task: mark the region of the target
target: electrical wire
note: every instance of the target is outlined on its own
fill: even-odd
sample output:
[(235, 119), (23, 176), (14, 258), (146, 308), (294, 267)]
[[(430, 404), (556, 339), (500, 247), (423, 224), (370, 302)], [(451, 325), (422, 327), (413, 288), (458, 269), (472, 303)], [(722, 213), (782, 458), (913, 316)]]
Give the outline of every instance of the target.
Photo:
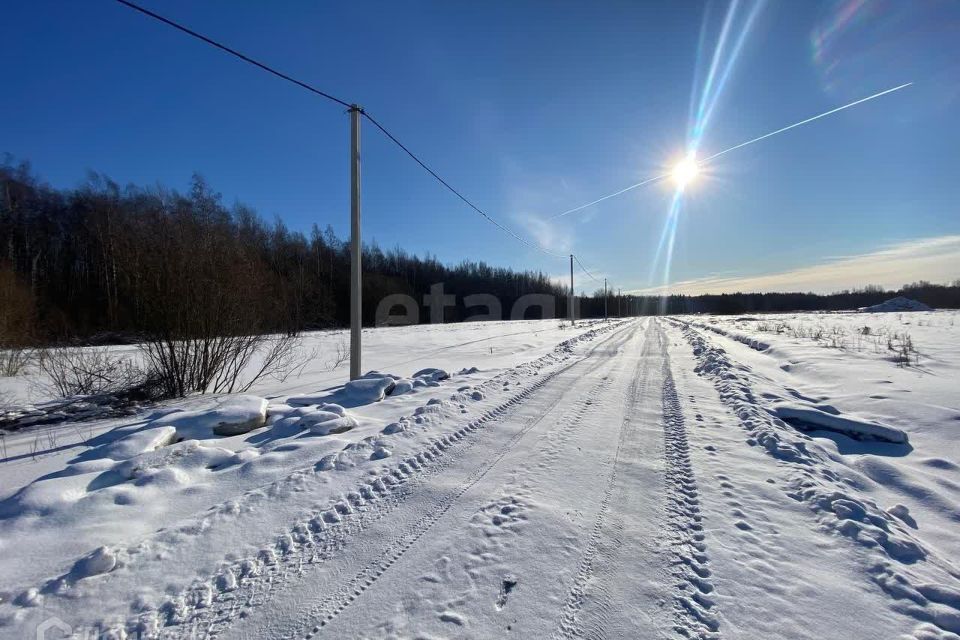
[(240, 59), (278, 77), (350, 109), (351, 104), (275, 69), (248, 56), (176, 22), (127, 0), (115, 0), (119, 3), (176, 29)]
[(402, 143), (372, 116), (368, 112), (362, 111), (363, 116), (369, 121), (421, 167), (468, 206), (498, 228), (507, 233), (522, 243), (547, 255), (558, 258), (567, 258), (567, 256), (547, 250), (535, 242), (528, 240), (497, 221), (463, 195), (442, 178), (407, 147)]
[(584, 273), (593, 280), (598, 283), (601, 281), (593, 275), (582, 263), (578, 257), (574, 253), (574, 259)]
[(202, 41), (282, 79), (348, 108), (348, 110), (359, 110), (361, 114), (420, 166), (441, 184), (490, 223), (525, 245), (555, 258), (566, 258), (567, 256), (547, 250), (534, 241), (525, 238), (497, 221), (473, 203), (442, 178), (365, 110), (329, 94), (309, 84), (292, 77), (227, 46), (174, 21), (127, 0), (115, 0), (119, 3)]
[[(535, 241), (529, 240), (497, 221), (453, 187), (365, 110), (284, 73), (172, 20), (127, 0), (115, 0), (120, 4), (169, 26), (275, 76), (340, 105), (352, 111), (356, 110), (429, 174), (470, 208), (496, 227), (523, 244), (555, 258), (567, 258), (568, 256), (550, 251)], [(906, 87), (913, 83), (907, 83), (834, 109), (731, 147), (701, 160), (698, 164), (704, 164), (729, 152), (862, 103)], [(667, 178), (670, 174), (662, 174), (639, 182), (585, 204), (554, 215), (549, 219), (556, 219), (579, 211), (642, 186)], [(575, 255), (576, 261), (585, 274), (595, 281), (599, 282)]]

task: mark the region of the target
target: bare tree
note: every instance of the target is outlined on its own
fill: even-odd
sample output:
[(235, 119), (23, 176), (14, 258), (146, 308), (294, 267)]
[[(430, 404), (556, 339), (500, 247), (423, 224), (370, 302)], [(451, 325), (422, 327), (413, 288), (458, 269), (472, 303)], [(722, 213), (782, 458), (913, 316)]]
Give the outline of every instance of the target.
[[(148, 338), (141, 347), (151, 369), (155, 371), (167, 395), (180, 396), (196, 392), (229, 392), (246, 390), (259, 378), (295, 369), (299, 343), (297, 317), (277, 295), (277, 280), (257, 249), (257, 237), (237, 226), (219, 204), (219, 195), (212, 193), (201, 179), (195, 178), (190, 197), (176, 200), (172, 214), (155, 217), (152, 233), (153, 253), (142, 260), (141, 268), (150, 284), (143, 297)], [(287, 331), (267, 335), (277, 327), (285, 327)]]
[(32, 340), (32, 328), (35, 316), (34, 298), (29, 288), (19, 280), (11, 267), (5, 264), (0, 264), (0, 376), (14, 376), (19, 374), (31, 358), (32, 351), (29, 347)]

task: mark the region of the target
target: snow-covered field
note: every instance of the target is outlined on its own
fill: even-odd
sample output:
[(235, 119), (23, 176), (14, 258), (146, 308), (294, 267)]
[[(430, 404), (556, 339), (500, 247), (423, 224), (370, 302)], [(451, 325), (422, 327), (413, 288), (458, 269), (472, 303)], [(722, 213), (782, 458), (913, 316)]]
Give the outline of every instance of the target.
[[(433, 325), (365, 331), (365, 368), (386, 372), (344, 387), (345, 365), (331, 369), (342, 332), (309, 335), (319, 354), (296, 379), (262, 382), (243, 396), (195, 397), (148, 408), (133, 416), (27, 429), (5, 436), (0, 473), (0, 637), (32, 637), (46, 620), (49, 638), (102, 631), (117, 637), (381, 638), (408, 637), (632, 638), (687, 637), (786, 638), (957, 638), (960, 631), (960, 329), (955, 311), (652, 318), (561, 327), (557, 321)], [(36, 381), (0, 379), (0, 394), (40, 403)]]

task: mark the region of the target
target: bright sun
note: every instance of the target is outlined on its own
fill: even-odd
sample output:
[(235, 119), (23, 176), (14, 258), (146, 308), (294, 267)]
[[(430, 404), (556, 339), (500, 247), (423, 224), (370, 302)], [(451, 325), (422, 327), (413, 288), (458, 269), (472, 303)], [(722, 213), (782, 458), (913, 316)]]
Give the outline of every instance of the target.
[(699, 171), (696, 161), (691, 157), (687, 157), (676, 165), (672, 172), (672, 178), (679, 188), (683, 188), (695, 178)]

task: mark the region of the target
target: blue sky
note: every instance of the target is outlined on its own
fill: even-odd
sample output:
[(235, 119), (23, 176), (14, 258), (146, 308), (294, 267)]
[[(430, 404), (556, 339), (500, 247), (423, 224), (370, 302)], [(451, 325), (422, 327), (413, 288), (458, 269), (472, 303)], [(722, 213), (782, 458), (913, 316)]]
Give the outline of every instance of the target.
[[(345, 99), (360, 103), (461, 191), (503, 223), (563, 254), (575, 252), (593, 272), (628, 291), (662, 286), (665, 270), (651, 267), (675, 190), (669, 181), (647, 186), (560, 219), (548, 217), (659, 173), (685, 154), (692, 92), (699, 97), (730, 4), (691, 2), (334, 3), (143, 0), (147, 6)], [(731, 14), (730, 41), (745, 33), (725, 83), (716, 87), (715, 107), (700, 143), (701, 157), (906, 81), (915, 85), (717, 158), (682, 195), (668, 280), (686, 291), (771, 287), (828, 290), (871, 283), (897, 285), (921, 277), (937, 280), (960, 278), (960, 4), (949, 0), (919, 3), (846, 1), (740, 3)], [(92, 168), (119, 181), (184, 188), (192, 172), (201, 172), (229, 203), (241, 201), (298, 229), (331, 224), (343, 238), (349, 234), (348, 116), (337, 106), (237, 61), (109, 0), (77, 2), (38, 0), (6, 5), (0, 28), (6, 98), (0, 102), (0, 151), (32, 162), (37, 173), (55, 186), (76, 186)], [(363, 238), (452, 261), (467, 258), (562, 276), (567, 263), (526, 248), (483, 220), (425, 174), (369, 125), (363, 132)]]

